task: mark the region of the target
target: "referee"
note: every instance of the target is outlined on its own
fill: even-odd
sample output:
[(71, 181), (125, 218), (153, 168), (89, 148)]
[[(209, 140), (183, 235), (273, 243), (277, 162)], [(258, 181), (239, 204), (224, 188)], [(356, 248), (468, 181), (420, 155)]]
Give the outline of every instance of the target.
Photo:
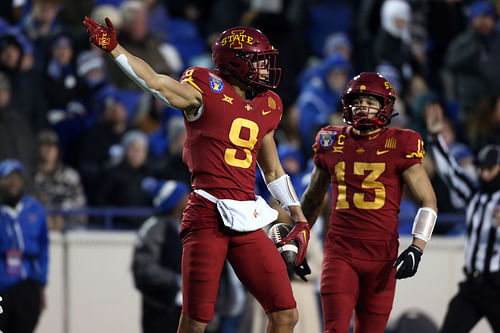
[(442, 111), (431, 106), (426, 113), (427, 130), (431, 137), (431, 150), (440, 176), (453, 193), (458, 195), (466, 209), (466, 227), (465, 264), (464, 271), (467, 278), (459, 284), (459, 290), (449, 303), (448, 310), (441, 331), (443, 333), (454, 333), (469, 332), (482, 317), (486, 317), (495, 332), (500, 332), (500, 145), (487, 145), (479, 151), (476, 162), (479, 168), (479, 178), (477, 182), (468, 178), (450, 154), (440, 134), (443, 122)]

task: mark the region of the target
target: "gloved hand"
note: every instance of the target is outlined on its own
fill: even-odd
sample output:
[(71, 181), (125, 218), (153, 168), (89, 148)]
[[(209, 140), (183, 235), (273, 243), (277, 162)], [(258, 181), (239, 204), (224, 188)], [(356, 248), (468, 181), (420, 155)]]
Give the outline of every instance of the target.
[(414, 276), (417, 271), (418, 267), (423, 251), (417, 246), (412, 244), (404, 251), (400, 254), (393, 266), (394, 267), (398, 267), (396, 274), (396, 279), (401, 279), (410, 277)]
[(293, 229), (289, 233), (279, 244), (279, 246), (283, 246), (292, 240), (296, 240), (298, 244), (298, 251), (296, 260), (294, 265), (298, 266), (304, 261), (306, 253), (308, 243), (310, 236), (310, 225), (305, 221), (297, 221)]
[(109, 52), (110, 52), (118, 45), (117, 41), (115, 29), (110, 19), (106, 17), (105, 20), (107, 27), (104, 26), (96, 22), (92, 19), (90, 17), (86, 16), (83, 22), (83, 24), (86, 28), (92, 42), (103, 50)]
[(307, 259), (304, 259), (300, 265), (294, 267), (294, 270), (295, 274), (299, 276), (302, 280), (306, 282), (308, 281), (306, 277), (306, 275), (307, 275), (311, 274), (311, 270), (309, 266), (308, 267)]

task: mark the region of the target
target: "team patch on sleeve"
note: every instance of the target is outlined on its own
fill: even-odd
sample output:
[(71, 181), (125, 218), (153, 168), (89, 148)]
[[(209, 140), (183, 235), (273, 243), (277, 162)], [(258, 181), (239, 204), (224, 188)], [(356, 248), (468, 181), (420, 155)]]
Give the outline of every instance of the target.
[(223, 80), (215, 75), (211, 74), (209, 74), (209, 82), (211, 90), (217, 93), (219, 93), (223, 91), (224, 89), (224, 84)]
[(335, 131), (325, 130), (321, 130), (318, 134), (318, 142), (321, 148), (325, 149), (331, 147), (334, 141), (337, 134), (337, 132)]

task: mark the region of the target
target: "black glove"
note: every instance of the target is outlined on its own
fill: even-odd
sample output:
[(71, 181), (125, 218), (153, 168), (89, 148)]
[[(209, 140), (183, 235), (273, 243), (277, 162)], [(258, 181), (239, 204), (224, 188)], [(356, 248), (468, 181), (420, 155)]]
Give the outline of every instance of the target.
[(418, 247), (412, 244), (404, 251), (400, 254), (393, 266), (394, 267), (398, 267), (396, 274), (396, 279), (401, 279), (410, 277), (414, 276), (417, 271), (418, 267), (423, 251)]
[(310, 267), (309, 267), (306, 259), (304, 259), (300, 265), (294, 267), (294, 270), (295, 274), (299, 276), (302, 280), (307, 282), (308, 281), (306, 277), (306, 275), (307, 275), (311, 274), (311, 270)]

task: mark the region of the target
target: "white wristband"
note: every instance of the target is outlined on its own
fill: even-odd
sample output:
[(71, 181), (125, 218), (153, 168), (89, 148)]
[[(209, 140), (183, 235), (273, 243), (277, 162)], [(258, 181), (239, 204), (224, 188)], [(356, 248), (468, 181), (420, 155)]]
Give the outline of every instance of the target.
[(420, 207), (414, 219), (412, 230), (412, 235), (417, 238), (424, 240), (426, 243), (430, 240), (435, 224), (437, 218), (437, 214), (435, 210), (429, 207)]
[(137, 76), (132, 67), (131, 67), (125, 54), (120, 54), (118, 57), (114, 58), (115, 63), (119, 66), (122, 71), (132, 80), (143, 89), (149, 92), (165, 104), (171, 107), (171, 105), (164, 95), (161, 94), (158, 90), (150, 88), (148, 86), (144, 80)]
[(300, 204), (289, 176), (286, 174), (268, 183), (267, 187), (269, 191), (272, 195), (280, 204), (288, 212), (288, 206), (299, 206)]

